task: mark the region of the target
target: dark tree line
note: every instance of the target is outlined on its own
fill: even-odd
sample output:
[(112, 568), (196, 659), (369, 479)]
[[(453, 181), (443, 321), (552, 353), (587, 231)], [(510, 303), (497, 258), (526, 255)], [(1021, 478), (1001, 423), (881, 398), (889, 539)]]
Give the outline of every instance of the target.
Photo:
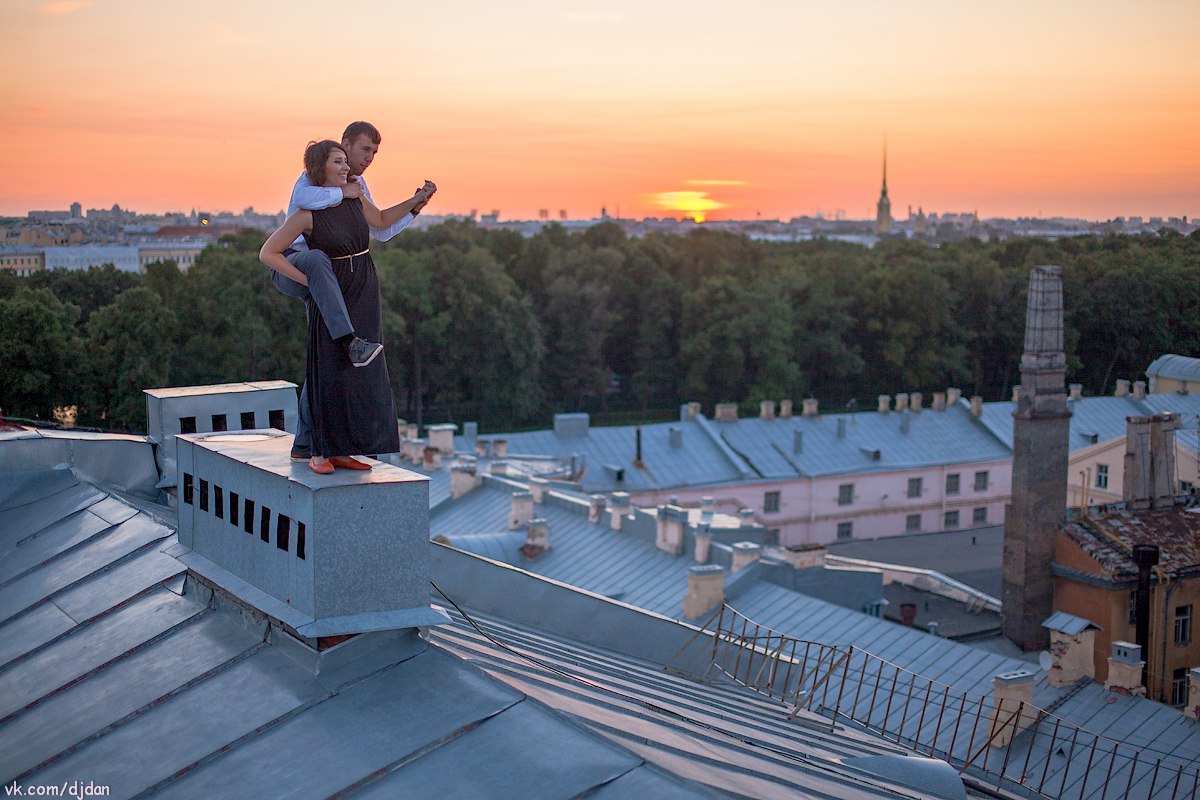
[[(1108, 393), (1118, 378), (1139, 379), (1149, 362), (1164, 352), (1200, 354), (1200, 235), (1116, 236), (984, 243), (971, 239), (934, 248), (917, 242), (886, 241), (871, 249), (832, 241), (769, 245), (702, 229), (686, 236), (656, 235), (630, 239), (614, 224), (601, 224), (576, 235), (552, 225), (533, 238), (452, 221), (374, 247), (382, 285), (387, 356), (402, 415), (427, 421), (476, 419), (488, 430), (545, 423), (551, 411), (583, 410), (653, 417), (686, 401), (744, 403), (749, 411), (761, 399), (819, 397), (824, 407), (873, 407), (875, 395), (959, 387), (966, 393), (1002, 400), (1018, 378), (1028, 271), (1035, 264), (1063, 265), (1069, 378), (1093, 394)], [(302, 382), (306, 355), (303, 305), (274, 291), (256, 255), (263, 235), (248, 231), (208, 248), (185, 274), (168, 261), (135, 276), (109, 268), (0, 278), (0, 408), (10, 416), (49, 419), (54, 407), (78, 406), (78, 424), (121, 430), (144, 430), (143, 388), (279, 378)]]

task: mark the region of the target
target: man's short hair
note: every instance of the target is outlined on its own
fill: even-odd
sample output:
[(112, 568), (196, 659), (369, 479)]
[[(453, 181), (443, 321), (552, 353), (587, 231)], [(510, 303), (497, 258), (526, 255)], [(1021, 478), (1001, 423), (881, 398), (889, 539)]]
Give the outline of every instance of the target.
[(377, 146), (381, 144), (381, 136), (377, 128), (368, 122), (362, 121), (356, 121), (349, 124), (346, 128), (343, 134), (343, 140), (353, 144), (359, 136), (365, 135)]

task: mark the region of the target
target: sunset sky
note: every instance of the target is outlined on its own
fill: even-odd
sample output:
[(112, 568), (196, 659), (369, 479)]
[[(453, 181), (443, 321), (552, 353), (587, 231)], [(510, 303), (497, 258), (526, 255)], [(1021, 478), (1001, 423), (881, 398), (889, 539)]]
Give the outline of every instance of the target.
[(428, 177), (441, 186), (431, 213), (501, 212), (502, 218), (535, 218), (542, 208), (580, 218), (597, 217), (602, 206), (623, 216), (676, 216), (698, 202), (710, 219), (782, 218), (842, 210), (850, 218), (874, 217), (885, 137), (893, 215), (903, 219), (907, 208), (997, 216), (1200, 216), (1200, 4), (1197, 0), (946, 2), (941, 1), (816, 3), (809, 0), (538, 2), (528, 0), (314, 3), (295, 0), (2, 0), (0, 21), (6, 43), (0, 54), (0, 125), (6, 145), (0, 157), (0, 215), (23, 215), (31, 209), (122, 206), (136, 211), (282, 209), (308, 139), (339, 136), (347, 121), (366, 118), (382, 129), (384, 145), (367, 175), (377, 200), (397, 203)]

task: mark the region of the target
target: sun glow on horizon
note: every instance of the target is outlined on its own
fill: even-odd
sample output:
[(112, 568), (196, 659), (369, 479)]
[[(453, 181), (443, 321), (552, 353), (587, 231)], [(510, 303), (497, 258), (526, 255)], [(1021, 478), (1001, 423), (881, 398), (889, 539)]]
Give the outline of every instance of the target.
[(684, 216), (692, 218), (697, 223), (704, 222), (708, 212), (726, 207), (725, 204), (709, 197), (707, 192), (681, 190), (675, 191), (660, 192), (653, 195), (654, 202), (657, 206), (669, 210), (683, 212)]

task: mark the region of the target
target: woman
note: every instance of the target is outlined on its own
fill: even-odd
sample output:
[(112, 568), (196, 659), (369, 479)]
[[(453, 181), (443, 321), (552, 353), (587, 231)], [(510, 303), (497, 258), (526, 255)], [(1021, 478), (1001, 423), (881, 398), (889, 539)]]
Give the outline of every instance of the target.
[[(396, 413), (385, 359), (381, 357), (358, 369), (353, 365), (343, 343), (333, 341), (318, 310), (313, 303), (309, 308), (307, 376), (308, 401), (313, 414), (313, 444), (309, 467), (318, 474), (331, 474), (336, 467), (360, 470), (372, 468), (353, 456), (394, 452), (400, 449)], [(374, 342), (382, 342), (380, 295), (377, 275), (369, 250), (369, 225), (381, 229), (394, 223), (427, 198), (420, 191), (413, 199), (380, 212), (367, 198), (348, 199), (331, 208), (315, 211), (299, 210), (268, 238), (260, 251), (260, 260), (272, 269), (304, 285), (307, 277), (288, 262), (283, 253), (301, 233), (311, 249), (320, 249), (329, 256), (357, 335)], [(309, 144), (304, 157), (305, 170), (314, 185), (343, 186), (349, 181), (349, 164), (346, 152), (339, 143), (327, 140)]]

